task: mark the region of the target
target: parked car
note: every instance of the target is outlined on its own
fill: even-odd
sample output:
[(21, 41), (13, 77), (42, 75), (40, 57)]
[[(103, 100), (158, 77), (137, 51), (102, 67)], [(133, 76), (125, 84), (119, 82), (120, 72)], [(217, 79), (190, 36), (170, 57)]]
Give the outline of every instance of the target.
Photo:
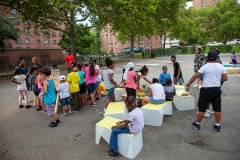
[(233, 41), (227, 41), (226, 45), (227, 44), (228, 45), (233, 44)]
[(233, 39), (232, 44), (234, 44), (239, 45), (240, 43), (240, 39)]
[(192, 44), (186, 47), (190, 48), (197, 47), (199, 45), (195, 44)]
[(177, 45), (173, 46), (170, 47), (173, 48), (181, 49), (181, 46)]
[(224, 43), (219, 43), (215, 41), (211, 42), (209, 42), (205, 45), (210, 46), (224, 45), (222, 44)]

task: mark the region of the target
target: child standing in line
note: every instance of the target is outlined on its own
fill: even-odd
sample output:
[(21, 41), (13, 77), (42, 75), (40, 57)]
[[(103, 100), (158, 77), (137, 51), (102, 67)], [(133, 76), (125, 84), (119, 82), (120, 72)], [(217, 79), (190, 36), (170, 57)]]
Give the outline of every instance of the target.
[(179, 64), (176, 60), (176, 57), (175, 56), (171, 56), (171, 60), (173, 63), (174, 73), (173, 78), (173, 82), (176, 86), (178, 82), (181, 86), (184, 82), (181, 69)]
[(95, 86), (96, 96), (97, 94), (96, 100), (101, 101), (102, 99), (101, 93), (100, 86), (99, 86), (101, 82), (100, 67), (97, 65), (96, 60), (96, 59), (93, 60), (94, 64), (96, 70), (97, 69), (99, 74), (97, 75), (96, 76), (96, 81)]
[(79, 86), (80, 78), (77, 72), (74, 72), (73, 66), (72, 68), (71, 66), (67, 68), (68, 72), (67, 81), (70, 85), (69, 84), (70, 88), (71, 99), (73, 103), (73, 104), (75, 107), (75, 111), (78, 112), (81, 107), (80, 97), (80, 93), (79, 90), (80, 92)]
[(86, 94), (86, 85), (84, 77), (85, 75), (84, 71), (82, 69), (82, 65), (78, 64), (76, 67), (76, 69), (79, 75), (80, 79), (79, 85), (80, 91), (81, 103), (82, 101), (81, 105), (82, 103), (81, 107), (83, 108), (87, 106), (88, 104), (86, 102), (87, 95)]
[(168, 68), (165, 66), (164, 65), (162, 69), (163, 73), (161, 73), (159, 77), (160, 83), (161, 84), (164, 86), (165, 86), (165, 82), (166, 78), (171, 78), (170, 74), (168, 72), (167, 74)]
[[(108, 153), (108, 155), (113, 157), (117, 157), (119, 156), (118, 147), (118, 134), (130, 134), (128, 133), (136, 134), (140, 132), (141, 132), (144, 127), (144, 119), (142, 110), (134, 105), (135, 99), (135, 97), (131, 96), (129, 98), (128, 96), (126, 102), (127, 109), (128, 107), (129, 112), (127, 116), (126, 120), (118, 122), (116, 126), (112, 126), (112, 132), (111, 134), (109, 146), (110, 150), (106, 152)], [(130, 123), (130, 126), (127, 125)]]
[(136, 76), (136, 72), (133, 71), (134, 65), (132, 62), (129, 62), (126, 67), (126, 69), (124, 73), (123, 79), (125, 80), (126, 88), (127, 97), (128, 96), (132, 96), (136, 97), (136, 83), (137, 79)]
[(70, 115), (72, 115), (71, 107), (70, 102), (71, 104), (70, 99), (69, 88), (69, 84), (70, 83), (66, 82), (66, 77), (63, 75), (62, 74), (59, 78), (60, 82), (59, 86), (56, 89), (58, 93), (59, 91), (60, 97), (60, 102), (62, 106), (63, 110), (63, 112), (61, 116), (66, 116), (66, 109), (69, 110)]
[(26, 79), (26, 77), (23, 73), (22, 75), (22, 72), (20, 68), (16, 68), (14, 72), (16, 74), (18, 74), (12, 78), (11, 81), (17, 84), (18, 84), (17, 89), (19, 96), (19, 107), (20, 109), (24, 107), (23, 103), (22, 102), (24, 97), (25, 107), (27, 109), (31, 107), (31, 106), (27, 104), (28, 100), (28, 92), (25, 79)]
[(42, 69), (39, 69), (39, 75), (38, 75), (36, 80), (38, 88), (39, 95), (40, 103), (42, 106), (42, 112), (45, 113), (46, 113), (46, 107), (43, 102), (44, 97), (43, 96), (43, 87), (44, 79), (42, 75)]
[(56, 113), (55, 112), (55, 104), (56, 100), (55, 91), (55, 87), (54, 80), (52, 79), (50, 79), (51, 71), (49, 68), (43, 68), (42, 71), (42, 76), (44, 79), (44, 86), (43, 90), (44, 98), (44, 103), (46, 106), (47, 115), (52, 117), (51, 118), (52, 122), (47, 126), (50, 127), (55, 127), (59, 125), (57, 124), (61, 122), (60, 121), (57, 117)]
[(103, 72), (102, 81), (104, 81), (104, 87), (107, 91), (108, 93), (107, 98), (106, 105), (104, 109), (104, 113), (105, 112), (107, 107), (110, 102), (115, 102), (114, 90), (117, 85), (115, 81), (114, 82), (113, 69), (115, 64), (114, 63), (110, 58), (106, 58), (105, 61), (107, 67)]
[(42, 110), (41, 109), (41, 107), (39, 105), (39, 93), (37, 83), (37, 77), (39, 74), (39, 68), (36, 66), (35, 66), (31, 68), (29, 73), (31, 74), (29, 76), (30, 90), (34, 92), (35, 96), (35, 103), (36, 111)]

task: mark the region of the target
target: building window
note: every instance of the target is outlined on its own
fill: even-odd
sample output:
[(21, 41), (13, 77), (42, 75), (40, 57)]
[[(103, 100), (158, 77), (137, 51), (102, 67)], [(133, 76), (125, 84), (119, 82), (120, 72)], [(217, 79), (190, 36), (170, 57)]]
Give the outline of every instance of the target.
[(56, 37), (56, 33), (54, 32), (52, 32), (52, 37)]
[(21, 43), (21, 39), (19, 38), (17, 38), (16, 43), (20, 44)]
[(25, 43), (28, 44), (30, 43), (29, 38), (25, 38)]
[(36, 36), (40, 36), (40, 32), (38, 31), (36, 31)]
[(16, 9), (12, 9), (11, 12), (12, 14), (16, 15), (17, 14), (17, 10)]
[(18, 19), (12, 19), (13, 26), (14, 24), (15, 26), (18, 22)]
[(26, 28), (24, 31), (25, 34), (28, 34), (29, 32)]
[(59, 37), (62, 37), (62, 33), (60, 31), (59, 33)]
[(111, 42), (111, 45), (113, 45), (113, 42)]
[(61, 26), (58, 26), (59, 29), (61, 29)]
[(37, 44), (40, 45), (41, 43), (40, 39), (37, 39)]
[(16, 28), (17, 32), (18, 35), (20, 32), (19, 28)]
[(110, 43), (105, 44), (108, 46), (109, 44)]
[(108, 38), (106, 38), (106, 41), (108, 41)]
[(44, 45), (48, 45), (49, 44), (49, 40), (44, 40)]
[(117, 42), (115, 42), (115, 45), (117, 45)]
[(108, 33), (107, 32), (106, 37), (108, 37)]
[(57, 43), (57, 41), (55, 40), (53, 40), (53, 45), (56, 45)]
[(105, 30), (105, 32), (108, 32), (108, 30)]
[(110, 41), (112, 41), (112, 37), (111, 36)]
[(23, 24), (26, 25), (27, 25), (27, 21), (24, 21)]

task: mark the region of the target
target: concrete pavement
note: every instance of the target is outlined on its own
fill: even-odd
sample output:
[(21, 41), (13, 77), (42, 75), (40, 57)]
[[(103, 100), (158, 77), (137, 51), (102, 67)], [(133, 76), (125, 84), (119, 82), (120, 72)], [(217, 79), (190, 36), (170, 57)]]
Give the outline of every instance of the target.
[[(0, 159), (11, 159), (15, 160), (30, 159), (46, 159), (53, 160), (58, 159), (62, 160), (69, 159), (73, 160), (77, 159), (86, 160), (104, 160), (113, 159), (107, 155), (108, 146), (104, 141), (99, 145), (95, 145), (95, 124), (104, 117), (102, 114), (98, 114), (98, 111), (102, 111), (104, 107), (106, 96), (101, 102), (97, 102), (97, 107), (88, 107), (77, 113), (72, 116), (61, 117), (59, 112), (58, 115), (61, 121), (57, 128), (48, 128), (47, 126), (50, 122), (50, 118), (45, 114), (32, 108), (28, 109), (18, 109), (18, 96), (16, 90), (17, 86), (9, 80), (2, 78), (0, 80)], [(178, 111), (173, 107), (173, 116), (164, 116), (164, 120), (163, 125), (159, 127), (145, 126), (143, 132), (143, 140), (144, 144), (140, 154), (134, 159), (141, 160), (155, 160), (159, 159), (164, 160), (170, 160), (181, 159), (190, 160), (194, 159), (201, 160), (228, 160), (240, 159), (240, 115), (240, 74), (231, 74), (227, 82), (223, 84), (222, 105), (223, 114), (222, 117), (222, 132), (217, 133), (213, 130), (214, 116), (212, 115), (208, 118), (203, 119), (200, 132), (192, 128), (191, 124), (196, 118), (197, 109), (188, 111)], [(140, 69), (142, 65), (147, 65), (150, 69), (148, 76), (149, 79), (158, 78), (161, 71), (162, 66), (166, 65), (171, 75), (173, 74), (173, 68), (169, 57), (159, 57), (152, 59), (136, 59), (133, 61), (135, 65), (135, 70)], [(177, 55), (177, 61), (180, 62), (185, 82), (186, 84), (193, 74), (193, 55)], [(117, 82), (120, 82), (122, 75), (122, 70), (125, 64), (121, 63), (115, 65), (114, 77)], [(199, 89), (195, 88), (189, 89), (195, 96), (196, 104), (198, 97)], [(222, 61), (229, 61), (231, 54), (225, 54), (221, 56)], [(121, 156), (115, 159), (127, 159)], [(142, 84), (146, 84), (143, 80)], [(31, 97), (34, 94), (30, 93)]]

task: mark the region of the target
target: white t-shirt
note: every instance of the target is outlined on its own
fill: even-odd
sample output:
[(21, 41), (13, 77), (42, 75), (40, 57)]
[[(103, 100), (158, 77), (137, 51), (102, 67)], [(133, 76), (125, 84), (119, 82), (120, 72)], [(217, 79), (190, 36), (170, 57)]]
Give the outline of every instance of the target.
[(208, 63), (204, 65), (197, 71), (203, 74), (203, 80), (202, 87), (219, 87), (221, 86), (221, 82), (222, 74), (227, 74), (226, 70), (222, 64), (216, 63)]
[(152, 89), (153, 97), (154, 100), (165, 100), (166, 96), (165, 93), (164, 88), (161, 84), (157, 83), (153, 83), (155, 84), (151, 84), (150, 87)]
[(15, 80), (19, 83), (20, 83), (22, 84), (18, 84), (17, 89), (18, 90), (27, 90), (26, 83), (25, 78), (26, 80), (26, 76), (23, 74), (19, 75), (14, 76)]
[(128, 113), (126, 120), (130, 121), (130, 124), (129, 129), (131, 133), (135, 134), (140, 132), (140, 130), (141, 132), (144, 126), (144, 118), (142, 110), (137, 107), (135, 109)]
[(57, 91), (58, 91), (60, 95), (60, 99), (62, 99), (66, 98), (70, 96), (69, 91), (69, 84), (70, 83), (67, 82), (59, 84), (58, 89), (57, 87)]
[(112, 84), (109, 78), (109, 74), (113, 73), (113, 70), (111, 69), (107, 69), (103, 71), (103, 75), (104, 87), (105, 89), (109, 89), (115, 87), (113, 83)]
[(140, 77), (141, 78), (146, 78), (146, 76), (142, 76), (142, 73), (140, 72), (136, 72), (136, 75), (137, 73)]
[(99, 75), (96, 76), (96, 82), (97, 82), (101, 81), (100, 68), (97, 64), (95, 67), (95, 70), (96, 68), (99, 72)]

